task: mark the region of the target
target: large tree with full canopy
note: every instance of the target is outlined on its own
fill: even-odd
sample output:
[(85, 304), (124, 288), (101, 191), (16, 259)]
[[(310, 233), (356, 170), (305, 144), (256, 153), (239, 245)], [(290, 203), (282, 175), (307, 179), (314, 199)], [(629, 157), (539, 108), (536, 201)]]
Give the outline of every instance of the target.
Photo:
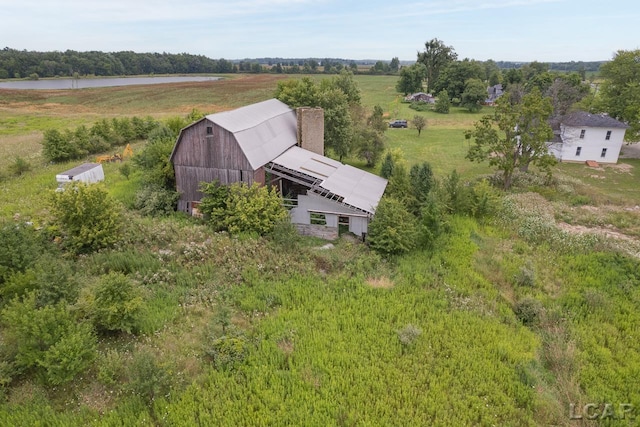
[(605, 79), (601, 86), (600, 101), (595, 107), (600, 112), (605, 112), (617, 119), (626, 123), (631, 127), (626, 130), (625, 140), (629, 142), (636, 142), (640, 140), (640, 48), (632, 51), (619, 50), (611, 61), (602, 65), (600, 69), (600, 76)]
[(539, 91), (535, 90), (523, 96), (520, 102), (514, 104), (510, 102), (511, 97), (503, 96), (498, 100), (493, 114), (484, 116), (481, 120), (474, 124), (474, 129), (466, 131), (465, 138), (474, 140), (466, 156), (468, 160), (480, 162), (488, 160), (490, 165), (495, 167), (503, 173), (503, 184), (505, 189), (509, 189), (512, 183), (513, 175), (517, 170), (526, 171), (532, 163), (550, 175), (550, 168), (555, 162), (555, 158), (549, 153), (547, 143), (551, 140), (553, 133), (548, 121), (553, 109), (550, 99), (542, 96)]
[(440, 72), (450, 63), (457, 59), (457, 55), (452, 46), (446, 46), (443, 41), (435, 38), (425, 43), (425, 50), (422, 52), (418, 52), (417, 61), (424, 64), (427, 70), (426, 81), (427, 79), (427, 92), (431, 92), (432, 89), (439, 76)]

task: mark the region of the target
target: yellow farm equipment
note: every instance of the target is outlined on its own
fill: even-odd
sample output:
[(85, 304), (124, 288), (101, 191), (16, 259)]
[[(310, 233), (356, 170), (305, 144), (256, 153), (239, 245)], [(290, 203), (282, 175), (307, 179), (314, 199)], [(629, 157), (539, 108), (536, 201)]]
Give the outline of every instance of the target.
[(120, 162), (127, 158), (131, 157), (133, 155), (133, 151), (130, 145), (131, 144), (127, 144), (121, 155), (120, 153), (116, 153), (113, 155), (102, 155), (96, 157), (96, 163), (114, 162), (118, 161)]

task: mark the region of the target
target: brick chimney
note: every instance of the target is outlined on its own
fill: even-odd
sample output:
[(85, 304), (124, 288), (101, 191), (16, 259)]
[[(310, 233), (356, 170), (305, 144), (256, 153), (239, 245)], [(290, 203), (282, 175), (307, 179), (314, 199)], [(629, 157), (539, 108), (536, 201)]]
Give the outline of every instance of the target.
[(324, 156), (324, 112), (322, 108), (300, 107), (296, 109), (297, 119), (297, 145), (305, 149)]

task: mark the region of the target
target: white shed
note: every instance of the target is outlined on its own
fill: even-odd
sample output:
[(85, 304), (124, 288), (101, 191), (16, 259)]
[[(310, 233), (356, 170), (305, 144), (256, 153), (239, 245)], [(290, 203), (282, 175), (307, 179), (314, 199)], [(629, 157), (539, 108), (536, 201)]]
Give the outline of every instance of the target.
[(56, 180), (58, 183), (58, 188), (62, 188), (66, 184), (71, 182), (96, 183), (104, 180), (104, 172), (101, 164), (97, 163), (85, 163), (56, 175)]

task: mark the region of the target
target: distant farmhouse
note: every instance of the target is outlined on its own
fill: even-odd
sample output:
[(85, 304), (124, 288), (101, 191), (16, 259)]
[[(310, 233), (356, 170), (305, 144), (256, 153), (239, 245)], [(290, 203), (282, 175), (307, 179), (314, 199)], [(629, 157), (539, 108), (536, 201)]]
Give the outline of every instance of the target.
[(487, 89), (487, 97), (485, 100), (484, 104), (487, 105), (494, 105), (497, 99), (504, 94), (504, 92), (502, 84), (497, 84), (493, 86), (489, 86)]
[(435, 98), (432, 94), (428, 94), (423, 92), (419, 92), (417, 93), (411, 94), (405, 97), (405, 101), (410, 102), (423, 102), (433, 104), (435, 103)]
[(595, 161), (599, 163), (617, 163), (624, 138), (625, 132), (629, 126), (605, 114), (595, 114), (579, 111), (564, 116), (557, 122), (551, 125), (554, 131), (554, 138), (551, 142), (549, 150), (560, 161), (578, 162)]
[(203, 195), (199, 190), (200, 183), (217, 180), (224, 185), (240, 182), (277, 186), (281, 194), (293, 199), (295, 206), (290, 212), (292, 221), (302, 232), (313, 231), (314, 224), (337, 231), (339, 223), (358, 236), (364, 237), (368, 230), (368, 225), (385, 190), (388, 181), (381, 177), (339, 162), (324, 156), (324, 111), (318, 108), (300, 108), (294, 111), (279, 100), (272, 99), (233, 110), (209, 115), (181, 130), (170, 158), (175, 170), (177, 190), (180, 194), (178, 210), (193, 214)]

